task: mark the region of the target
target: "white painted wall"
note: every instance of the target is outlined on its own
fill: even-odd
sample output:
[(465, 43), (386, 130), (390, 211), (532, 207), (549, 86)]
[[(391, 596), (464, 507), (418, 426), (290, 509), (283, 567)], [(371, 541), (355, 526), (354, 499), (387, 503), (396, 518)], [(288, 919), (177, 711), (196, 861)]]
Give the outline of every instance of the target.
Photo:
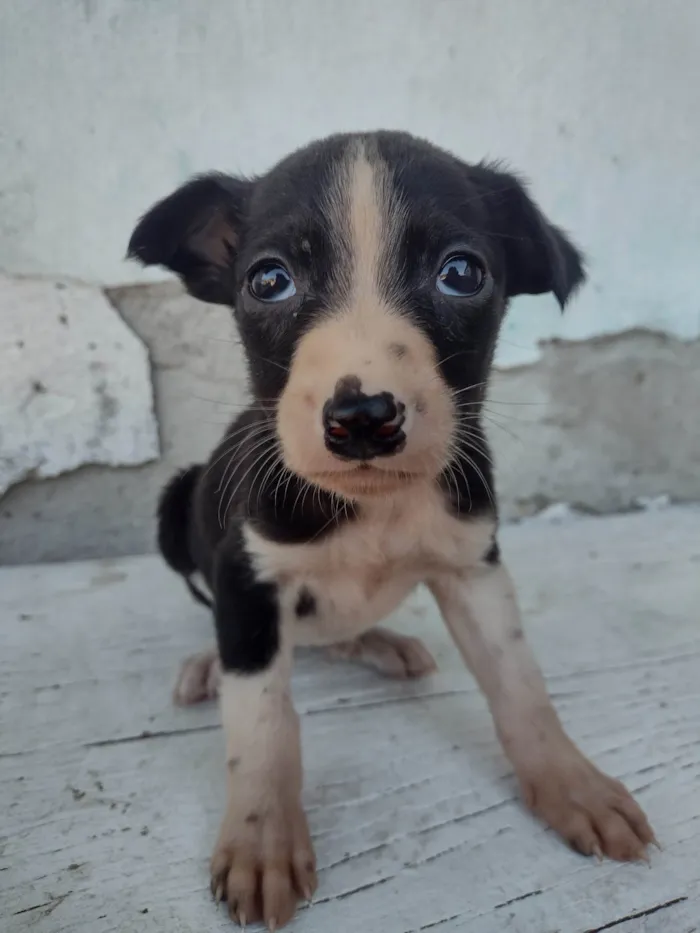
[(700, 4), (694, 0), (320, 0), (5, 0), (0, 5), (0, 269), (13, 273), (74, 277), (105, 285), (138, 281), (142, 273), (121, 260), (134, 219), (153, 201), (194, 172), (214, 168), (248, 172), (263, 170), (293, 147), (329, 131), (380, 127), (404, 128), (426, 136), (466, 158), (503, 157), (529, 177), (544, 209), (574, 234), (590, 258), (591, 283), (562, 321), (551, 299), (522, 299), (512, 311), (498, 362), (511, 364), (535, 359), (537, 340), (557, 335), (578, 338), (642, 326), (689, 338), (700, 336), (697, 282), (700, 252)]

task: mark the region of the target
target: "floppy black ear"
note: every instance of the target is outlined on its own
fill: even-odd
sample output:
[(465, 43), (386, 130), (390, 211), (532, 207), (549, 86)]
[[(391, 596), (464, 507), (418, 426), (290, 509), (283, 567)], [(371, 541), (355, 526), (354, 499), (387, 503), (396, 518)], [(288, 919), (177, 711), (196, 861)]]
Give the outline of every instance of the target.
[(482, 183), (486, 190), (486, 205), (491, 218), (495, 220), (506, 256), (507, 295), (554, 293), (562, 310), (571, 295), (585, 279), (583, 256), (559, 228), (548, 221), (530, 197), (523, 183), (512, 174), (482, 166)]
[(234, 261), (240, 238), (246, 203), (252, 182), (215, 173), (195, 178), (155, 205), (141, 218), (130, 239), (127, 256), (147, 265), (158, 265), (168, 268), (179, 276), (191, 294), (207, 302), (233, 305), (235, 292)]

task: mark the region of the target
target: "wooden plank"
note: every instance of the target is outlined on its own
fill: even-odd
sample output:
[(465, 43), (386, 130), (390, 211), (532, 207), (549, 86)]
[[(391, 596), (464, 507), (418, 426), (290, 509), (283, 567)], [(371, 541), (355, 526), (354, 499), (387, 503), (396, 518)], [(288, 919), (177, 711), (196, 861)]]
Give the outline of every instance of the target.
[[(294, 686), (305, 729), (306, 802), (319, 859), (321, 884), (314, 907), (302, 911), (291, 929), (306, 933), (355, 932), (582, 933), (689, 933), (700, 924), (700, 510), (672, 509), (661, 513), (574, 522), (558, 527), (535, 522), (504, 530), (503, 545), (518, 582), (530, 632), (565, 724), (588, 753), (637, 792), (665, 847), (647, 867), (592, 863), (572, 853), (523, 811), (482, 700), (454, 652), (427, 596), (421, 593), (395, 617), (403, 629), (426, 638), (442, 669), (430, 682), (410, 685), (387, 683), (362, 670), (302, 656)], [(0, 579), (0, 928), (7, 933), (131, 933), (189, 933), (232, 929), (208, 897), (207, 863), (223, 799), (222, 749), (216, 709), (177, 710), (170, 705), (172, 678), (183, 655), (204, 647), (211, 639), (210, 622), (153, 557), (116, 561), (1, 570)]]

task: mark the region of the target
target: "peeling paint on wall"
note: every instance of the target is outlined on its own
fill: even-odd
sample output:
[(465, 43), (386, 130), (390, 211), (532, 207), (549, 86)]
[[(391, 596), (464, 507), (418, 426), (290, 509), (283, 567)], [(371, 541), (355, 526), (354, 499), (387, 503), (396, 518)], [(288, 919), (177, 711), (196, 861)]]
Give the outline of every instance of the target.
[(128, 327), (100, 290), (83, 285), (0, 277), (0, 496), (12, 485), (28, 477), (53, 477), (86, 464), (133, 466), (154, 460), (159, 454), (158, 431), (154, 411), (149, 359), (145, 345)]

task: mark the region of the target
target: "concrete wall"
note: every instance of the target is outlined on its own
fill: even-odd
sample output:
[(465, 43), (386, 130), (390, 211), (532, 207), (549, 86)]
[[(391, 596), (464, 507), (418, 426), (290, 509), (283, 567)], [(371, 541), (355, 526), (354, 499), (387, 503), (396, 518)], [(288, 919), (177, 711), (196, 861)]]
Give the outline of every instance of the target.
[[(0, 4), (0, 270), (12, 275), (78, 280), (115, 289), (109, 297), (150, 350), (162, 459), (149, 465), (110, 470), (93, 464), (56, 479), (19, 484), (0, 500), (0, 562), (150, 549), (152, 503), (159, 483), (169, 470), (205, 453), (232, 408), (241, 401), (242, 372), (228, 341), (233, 338), (224, 312), (191, 303), (157, 275), (146, 275), (121, 259), (134, 220), (150, 203), (194, 172), (214, 168), (245, 172), (262, 171), (291, 148), (330, 131), (386, 126), (413, 130), (469, 159), (501, 157), (529, 177), (545, 211), (572, 233), (588, 255), (591, 281), (562, 319), (550, 297), (519, 299), (511, 311), (499, 349), (494, 398), (517, 396), (520, 406), (493, 403), (503, 427), (494, 427), (506, 515), (527, 513), (545, 501), (564, 498), (598, 510), (628, 506), (640, 494), (700, 498), (700, 459), (692, 412), (699, 410), (700, 309), (696, 289), (700, 236), (700, 80), (700, 4), (684, 0), (396, 0), (392, 2), (320, 0), (56, 0)], [(0, 365), (16, 365), (16, 346), (11, 346)], [(0, 294), (0, 317), (10, 313)], [(582, 343), (545, 344), (555, 338)]]
[(699, 4), (690, 0), (517, 0), (293, 0), (59, 0), (24, 0), (0, 5), (0, 268), (15, 273), (76, 278), (98, 284), (126, 284), (137, 280), (137, 269), (121, 261), (133, 222), (146, 206), (192, 173), (213, 168), (253, 173), (264, 169), (295, 146), (331, 131), (382, 126), (404, 128), (428, 137), (468, 159), (504, 158), (531, 179), (539, 200), (582, 244), (590, 258), (592, 283), (563, 322), (550, 299), (527, 300), (512, 317), (499, 352), (502, 364), (534, 360), (537, 341), (554, 335), (577, 339), (638, 326), (664, 330), (686, 339), (700, 336), (696, 275), (700, 239), (700, 157)]

